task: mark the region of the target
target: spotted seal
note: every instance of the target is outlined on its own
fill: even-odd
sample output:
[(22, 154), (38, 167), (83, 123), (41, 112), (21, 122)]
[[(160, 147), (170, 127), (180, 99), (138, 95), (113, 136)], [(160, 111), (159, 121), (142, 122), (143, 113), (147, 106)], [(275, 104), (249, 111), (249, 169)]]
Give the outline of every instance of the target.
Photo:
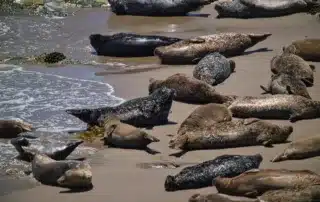
[(17, 137), (20, 133), (29, 132), (30, 132), (34, 129), (32, 125), (26, 122), (19, 120), (0, 120), (0, 138), (13, 138)]
[(312, 38), (308, 38), (310, 39), (299, 40), (292, 42), (289, 46), (282, 48), (287, 52), (292, 53), (299, 56), (305, 60), (308, 61), (320, 62), (320, 39)]
[(193, 76), (197, 79), (204, 81), (209, 84), (212, 85), (217, 85), (225, 81), (234, 71), (235, 67), (235, 63), (233, 60), (229, 60), (225, 57), (219, 53), (212, 53), (207, 55), (199, 61), (195, 68), (193, 72)]
[[(160, 58), (162, 64), (195, 64), (201, 59), (208, 54), (214, 52), (218, 52), (226, 57), (230, 57), (239, 55), (243, 54), (245, 50), (268, 38), (272, 34), (268, 33), (260, 34), (249, 33), (251, 34), (237, 33), (229, 32), (231, 33), (222, 33), (210, 35), (194, 37), (189, 39), (182, 40), (173, 44), (166, 46), (159, 47), (155, 49), (154, 54)], [(229, 42), (232, 41), (232, 43)]]
[(189, 198), (188, 202), (259, 202), (259, 200), (241, 199), (242, 200), (237, 199), (233, 199), (229, 197), (221, 195), (222, 194), (200, 194), (198, 193), (193, 195)]
[(192, 166), (186, 167), (180, 171), (177, 175), (173, 176), (172, 175), (168, 175), (165, 181), (165, 191), (175, 191), (189, 189), (193, 189), (211, 186), (214, 182), (216, 177), (220, 176), (227, 177), (231, 177), (236, 176), (246, 171), (251, 169), (258, 168), (263, 158), (260, 154), (254, 155), (223, 155), (211, 160)]

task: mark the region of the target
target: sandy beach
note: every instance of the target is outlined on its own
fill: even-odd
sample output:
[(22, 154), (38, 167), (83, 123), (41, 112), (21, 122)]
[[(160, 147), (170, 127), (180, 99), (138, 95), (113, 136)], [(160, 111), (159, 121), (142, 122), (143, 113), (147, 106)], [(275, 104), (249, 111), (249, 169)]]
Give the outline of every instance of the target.
[[(0, 197), (1, 202), (23, 202), (27, 201), (42, 202), (62, 201), (67, 202), (86, 202), (90, 201), (99, 202), (123, 202), (127, 201), (138, 202), (161, 202), (165, 201), (180, 202), (186, 202), (193, 193), (216, 193), (215, 186), (201, 189), (171, 192), (165, 192), (164, 187), (164, 182), (167, 175), (175, 175), (183, 168), (171, 169), (142, 169), (137, 167), (136, 163), (151, 162), (166, 160), (194, 164), (213, 159), (219, 155), (228, 154), (239, 154), (246, 155), (260, 153), (264, 158), (259, 168), (282, 168), (298, 170), (310, 170), (320, 174), (320, 157), (294, 161), (287, 161), (276, 163), (269, 162), (273, 157), (287, 147), (287, 143), (276, 145), (272, 148), (266, 148), (262, 146), (257, 146), (215, 150), (193, 151), (188, 153), (180, 158), (169, 157), (170, 154), (176, 151), (168, 148), (169, 138), (166, 134), (175, 134), (181, 123), (198, 105), (191, 105), (174, 101), (169, 119), (173, 123), (148, 130), (149, 133), (159, 138), (160, 142), (151, 144), (150, 147), (162, 153), (155, 155), (150, 155), (145, 152), (141, 151), (107, 148), (101, 151), (92, 160), (93, 183), (94, 188), (88, 192), (68, 193), (65, 189), (41, 185), (31, 189), (20, 188), (22, 189)], [(258, 85), (267, 84), (270, 78), (270, 59), (281, 52), (283, 46), (288, 45), (295, 40), (319, 37), (320, 29), (320, 21), (315, 16), (300, 14), (276, 18), (254, 19), (245, 20), (233, 19), (215, 19), (216, 14), (212, 5), (208, 5), (200, 12), (212, 14), (207, 18), (194, 17), (162, 18), (151, 18), (109, 15), (108, 27), (103, 30), (117, 30), (148, 34), (156, 34), (186, 38), (191, 36), (211, 34), (219, 32), (272, 33), (271, 37), (249, 49), (245, 55), (231, 58), (236, 62), (235, 72), (223, 83), (217, 86), (216, 90), (224, 94), (247, 95), (256, 96), (263, 92)], [(164, 79), (176, 73), (184, 73), (192, 77), (193, 66), (189, 64), (184, 66), (169, 66), (146, 72), (126, 74), (104, 74), (104, 80), (115, 88), (115, 95), (122, 98), (129, 99), (148, 95), (149, 78)], [(320, 135), (320, 119), (298, 121), (292, 124), (288, 121), (278, 121), (272, 120), (272, 122), (293, 126), (294, 130), (289, 139), (291, 141), (316, 135)], [(313, 100), (320, 100), (320, 63), (312, 63), (316, 66), (314, 87), (307, 88)], [(155, 56), (141, 62), (159, 63)], [(12, 186), (4, 181), (0, 181), (0, 187)], [(254, 52), (267, 47), (267, 51)], [(140, 61), (134, 58), (135, 63)], [(121, 61), (125, 59), (113, 59)]]

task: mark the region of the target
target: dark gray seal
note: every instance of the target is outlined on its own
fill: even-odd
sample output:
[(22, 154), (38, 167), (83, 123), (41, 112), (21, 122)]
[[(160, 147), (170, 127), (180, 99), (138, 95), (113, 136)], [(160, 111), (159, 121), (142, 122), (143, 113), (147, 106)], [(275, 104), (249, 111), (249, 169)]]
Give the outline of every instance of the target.
[(72, 115), (89, 124), (90, 125), (102, 125), (104, 119), (110, 116), (114, 116), (118, 118), (123, 122), (139, 127), (159, 125), (168, 123), (168, 115), (169, 115), (175, 91), (171, 89), (163, 87), (156, 90), (151, 94), (149, 96), (132, 99), (125, 102), (117, 106), (111, 107), (105, 107), (93, 109), (70, 109), (66, 110), (67, 113)]
[(48, 148), (45, 150), (40, 151), (35, 148), (31, 148), (27, 147), (30, 146), (30, 142), (26, 138), (22, 137), (19, 137), (15, 138), (10, 141), (11, 143), (19, 153), (18, 159), (30, 162), (32, 161), (36, 153), (43, 153), (49, 157), (55, 160), (63, 160), (67, 158), (79, 145), (83, 143), (83, 141), (73, 141), (66, 144), (65, 146), (57, 148)]
[(193, 195), (189, 198), (188, 202), (259, 202), (259, 200), (241, 199), (233, 199), (230, 197), (224, 196), (220, 194), (203, 194), (203, 195), (198, 193)]
[(229, 107), (234, 117), (243, 118), (250, 118), (273, 119), (285, 119), (294, 122), (305, 119), (311, 119), (320, 118), (320, 101), (316, 101), (297, 95), (276, 94), (278, 95), (266, 95), (257, 97), (253, 97), (249, 96), (241, 98), (236, 99)]
[(111, 7), (112, 12), (113, 12), (117, 15), (125, 15), (148, 16), (184, 16), (189, 12), (198, 10), (204, 6), (210, 4), (217, 0), (158, 0), (108, 0)]
[(320, 62), (320, 39), (312, 38), (309, 39), (299, 40), (292, 42), (289, 46), (285, 47), (284, 48), (285, 51), (288, 52), (295, 54), (303, 58), (304, 60), (309, 61)]
[(235, 62), (232, 60), (227, 60), (227, 58), (222, 55), (218, 53), (211, 53), (202, 58), (196, 66), (193, 72), (193, 76), (197, 79), (204, 81), (209, 84), (214, 86), (219, 84), (223, 82), (234, 72), (235, 68)]
[(219, 176), (228, 177), (233, 177), (238, 175), (246, 171), (251, 169), (258, 168), (263, 158), (260, 154), (246, 156), (244, 155), (223, 155), (216, 158), (212, 160), (203, 162), (203, 163), (192, 166), (187, 167), (181, 170), (178, 174), (174, 176), (170, 175), (167, 176), (164, 187), (166, 191), (175, 191), (189, 189), (194, 189), (206, 187), (211, 186), (215, 184), (215, 178)]
[(277, 162), (289, 160), (297, 160), (310, 158), (318, 156), (320, 156), (320, 138), (319, 136), (316, 136), (305, 139), (297, 140), (297, 141), (290, 143), (290, 145), (281, 153), (276, 156), (271, 162)]
[(30, 132), (34, 129), (32, 125), (26, 122), (18, 120), (0, 120), (0, 138), (13, 138), (17, 137), (20, 133), (29, 132)]
[(305, 83), (295, 76), (286, 74), (273, 74), (269, 83), (267, 87), (260, 85), (261, 89), (264, 90), (264, 94), (289, 94), (298, 95), (311, 99), (311, 97), (308, 92)]
[(239, 55), (243, 54), (245, 50), (268, 38), (271, 34), (270, 33), (258, 34), (251, 33), (247, 34), (241, 33), (222, 33), (210, 35), (196, 37), (179, 41), (170, 45), (156, 48), (154, 54), (160, 58), (162, 64), (194, 64), (196, 63), (208, 54), (214, 52), (218, 52), (226, 57), (230, 57)]
[(182, 39), (177, 38), (161, 36), (149, 35), (141, 35), (130, 33), (116, 33), (118, 34), (109, 35), (93, 34), (89, 36), (91, 46), (94, 48), (98, 55), (108, 56), (123, 57), (139, 57), (154, 56), (154, 49), (160, 46), (165, 46), (179, 41)]

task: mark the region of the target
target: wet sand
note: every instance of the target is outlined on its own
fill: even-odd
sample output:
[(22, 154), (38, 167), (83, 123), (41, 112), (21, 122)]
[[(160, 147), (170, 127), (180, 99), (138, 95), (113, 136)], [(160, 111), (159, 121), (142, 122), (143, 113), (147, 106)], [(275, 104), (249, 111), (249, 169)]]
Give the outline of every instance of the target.
[[(165, 134), (175, 134), (180, 124), (197, 106), (174, 102), (169, 120), (177, 124), (154, 127), (149, 133), (159, 138), (160, 142), (151, 144), (150, 147), (162, 153), (153, 156), (141, 151), (106, 148), (100, 152), (99, 158), (93, 160), (93, 179), (94, 189), (88, 192), (76, 193), (66, 193), (64, 189), (46, 186), (41, 186), (31, 189), (19, 191), (0, 197), (1, 201), (12, 201), (16, 202), (33, 201), (44, 201), (85, 202), (89, 201), (102, 202), (122, 202), (126, 201), (153, 202), (173, 201), (178, 202), (186, 202), (190, 196), (196, 193), (209, 193), (216, 192), (215, 187), (210, 187), (201, 189), (172, 192), (164, 192), (164, 182), (167, 175), (177, 173), (182, 169), (143, 169), (136, 167), (136, 163), (149, 162), (163, 160), (175, 160), (179, 162), (200, 162), (211, 159), (224, 154), (241, 154), (246, 155), (260, 153), (264, 159), (259, 168), (307, 169), (319, 173), (320, 169), (320, 157), (296, 161), (287, 161), (276, 163), (269, 162), (273, 157), (287, 147), (287, 144), (276, 145), (272, 148), (266, 148), (259, 146), (215, 150), (197, 151), (190, 152), (178, 159), (167, 156), (175, 151), (168, 148), (169, 137)], [(255, 53), (232, 58), (236, 61), (236, 72), (229, 77), (226, 81), (215, 88), (223, 94), (250, 95), (259, 95), (262, 91), (258, 85), (268, 83), (271, 74), (269, 65), (272, 57), (281, 52), (282, 46), (290, 44), (294, 40), (302, 39), (306, 37), (319, 37), (320, 25), (315, 16), (300, 14), (278, 18), (242, 20), (232, 19), (214, 19), (215, 14), (212, 4), (203, 9), (200, 13), (213, 13), (209, 18), (196, 18), (192, 17), (180, 18), (150, 18), (123, 16), (119, 17), (111, 15), (108, 22), (108, 29), (144, 33), (155, 33), (169, 36), (186, 37), (221, 32), (233, 31), (242, 32), (269, 32), (274, 35), (249, 50), (256, 50), (262, 48), (267, 48), (273, 51)], [(152, 71), (133, 74), (114, 74), (105, 76), (105, 81), (115, 87), (115, 95), (127, 99), (148, 95), (148, 88), (149, 78), (163, 79), (176, 73), (185, 73), (192, 77), (193, 66), (186, 66), (172, 66)], [(320, 135), (320, 119), (304, 120), (293, 124), (294, 131), (288, 140), (295, 140), (315, 135)], [(315, 85), (308, 89), (311, 96), (314, 100), (320, 100), (320, 63), (314, 63), (316, 67), (315, 78)], [(170, 32), (168, 23), (178, 24), (175, 33)], [(271, 121), (278, 123), (291, 125), (288, 121)], [(152, 57), (147, 59), (153, 63), (157, 61), (156, 57)], [(6, 185), (1, 183), (1, 187)]]

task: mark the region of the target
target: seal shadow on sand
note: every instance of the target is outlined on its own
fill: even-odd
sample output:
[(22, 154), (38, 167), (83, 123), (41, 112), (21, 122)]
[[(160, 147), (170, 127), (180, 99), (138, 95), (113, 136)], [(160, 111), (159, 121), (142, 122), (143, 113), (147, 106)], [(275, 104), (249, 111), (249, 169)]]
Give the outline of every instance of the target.
[[(71, 193), (79, 193), (91, 191), (94, 187), (92, 183), (91, 186), (90, 186), (86, 188), (74, 188), (66, 190), (63, 190), (58, 193), (64, 194)], [(63, 188), (65, 187), (58, 186), (57, 187)]]
[(110, 149), (114, 149), (129, 150), (143, 151), (145, 152), (152, 155), (160, 154), (161, 152), (158, 151), (154, 149), (152, 149), (148, 147), (141, 149), (143, 148), (139, 149), (141, 148), (130, 149), (132, 148), (124, 148), (120, 147), (110, 146), (109, 147), (105, 145), (105, 148)]
[(265, 47), (264, 48), (260, 48), (255, 50), (247, 51), (246, 51), (241, 55), (249, 55), (254, 53), (265, 52), (272, 52), (273, 50), (274, 49), (270, 49)]

